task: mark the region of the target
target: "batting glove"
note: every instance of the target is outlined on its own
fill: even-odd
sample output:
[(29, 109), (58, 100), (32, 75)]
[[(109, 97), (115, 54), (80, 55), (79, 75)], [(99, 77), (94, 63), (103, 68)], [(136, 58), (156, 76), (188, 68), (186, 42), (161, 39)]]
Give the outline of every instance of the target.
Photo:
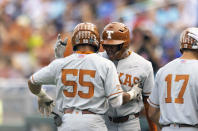
[(138, 86), (140, 86), (139, 82), (138, 84), (135, 84), (130, 91), (126, 92), (130, 95), (130, 100), (132, 100), (136, 99), (136, 100), (140, 99), (142, 93), (142, 89)]
[(55, 53), (55, 57), (56, 59), (59, 58), (63, 58), (64, 56), (65, 49), (67, 44), (68, 38), (66, 37), (64, 41), (61, 40), (61, 36), (59, 33), (57, 39), (54, 49)]
[(38, 96), (38, 107), (39, 111), (42, 115), (43, 117), (44, 115), (49, 116), (51, 114), (52, 110), (52, 109), (54, 106), (53, 99), (48, 95), (47, 94), (42, 88), (41, 91), (37, 96)]

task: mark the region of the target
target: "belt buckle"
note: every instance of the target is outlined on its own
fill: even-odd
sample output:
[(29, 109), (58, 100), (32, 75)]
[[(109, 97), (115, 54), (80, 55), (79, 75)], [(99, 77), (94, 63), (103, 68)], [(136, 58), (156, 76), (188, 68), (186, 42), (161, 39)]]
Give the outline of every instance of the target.
[(132, 120), (136, 118), (134, 114), (130, 114), (132, 115), (129, 115), (129, 119), (127, 120)]
[(113, 118), (109, 116), (108, 115), (108, 118), (112, 123), (113, 119)]
[(169, 125), (171, 126), (169, 127), (175, 127), (173, 128), (177, 127), (180, 127), (179, 124), (175, 123), (173, 123)]
[(74, 109), (72, 113), (73, 114), (82, 114), (82, 111), (78, 109)]

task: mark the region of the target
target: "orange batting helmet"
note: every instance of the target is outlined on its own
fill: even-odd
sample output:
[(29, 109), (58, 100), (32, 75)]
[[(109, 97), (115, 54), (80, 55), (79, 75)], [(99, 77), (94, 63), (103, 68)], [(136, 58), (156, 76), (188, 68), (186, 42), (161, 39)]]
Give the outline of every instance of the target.
[(98, 50), (100, 46), (100, 36), (97, 28), (96, 25), (95, 25), (91, 23), (81, 23), (77, 25), (74, 29), (72, 37), (72, 43), (74, 52), (76, 50), (76, 46), (79, 45), (84, 44), (88, 44), (94, 47), (96, 52), (97, 50), (98, 52)]

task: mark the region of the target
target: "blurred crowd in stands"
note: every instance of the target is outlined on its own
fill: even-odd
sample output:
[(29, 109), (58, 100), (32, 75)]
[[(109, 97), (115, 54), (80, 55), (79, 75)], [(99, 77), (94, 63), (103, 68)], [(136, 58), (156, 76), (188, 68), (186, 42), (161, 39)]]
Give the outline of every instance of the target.
[(180, 56), (179, 47), (179, 36), (181, 32), (185, 27), (196, 26), (198, 25), (198, 0), (0, 0), (0, 78), (28, 78), (30, 75), (41, 67), (46, 65), (54, 59), (54, 52), (53, 50), (57, 35), (59, 33), (63, 34), (63, 36), (70, 36), (74, 27), (79, 23), (84, 21), (95, 23), (101, 32), (105, 25), (113, 21), (119, 21), (124, 23), (130, 28), (132, 37), (131, 42), (131, 46), (130, 48), (152, 62), (155, 72), (162, 66), (173, 59)]

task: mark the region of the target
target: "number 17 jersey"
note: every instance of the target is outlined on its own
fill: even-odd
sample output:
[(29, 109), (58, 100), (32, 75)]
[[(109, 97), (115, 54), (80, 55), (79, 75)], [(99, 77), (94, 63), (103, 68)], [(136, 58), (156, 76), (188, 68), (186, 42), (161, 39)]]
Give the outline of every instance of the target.
[(160, 108), (160, 121), (159, 119), (160, 124), (165, 125), (174, 123), (185, 124), (193, 125), (198, 124), (198, 81), (197, 83), (198, 77), (198, 60), (187, 60), (178, 58), (172, 61), (160, 69), (157, 73), (155, 81), (155, 85), (149, 98), (148, 101), (151, 106), (158, 108)]

